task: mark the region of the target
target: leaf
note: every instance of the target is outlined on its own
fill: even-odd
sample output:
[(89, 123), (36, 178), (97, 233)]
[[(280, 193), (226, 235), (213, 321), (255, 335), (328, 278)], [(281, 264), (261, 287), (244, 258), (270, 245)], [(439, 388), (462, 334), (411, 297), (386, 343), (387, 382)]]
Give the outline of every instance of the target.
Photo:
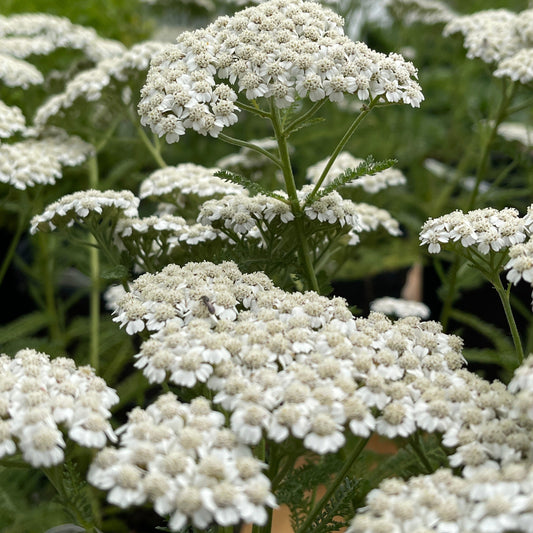
[(368, 484), (363, 480), (347, 477), (345, 477), (329, 501), (314, 522), (312, 527), (314, 533), (324, 533), (337, 532), (340, 528), (349, 526), (349, 521), (355, 514), (357, 508), (361, 506), (368, 491)]
[[(450, 316), (455, 320), (470, 327), (489, 339), (500, 354), (514, 353), (514, 348), (512, 343), (506, 334), (500, 329), (492, 324), (486, 322), (475, 315), (456, 309), (451, 311)], [(499, 364), (505, 367), (509, 364), (508, 357), (501, 357)]]
[(289, 133), (291, 134), (304, 128), (315, 125), (320, 123), (325, 122), (325, 118), (321, 117), (315, 117), (307, 120), (293, 127), (285, 133)]
[(516, 367), (517, 360), (516, 359), (516, 355), (514, 351), (508, 352), (502, 352), (495, 350), (486, 348), (486, 349), (469, 348), (463, 350), (463, 354), (469, 363), (475, 363), (499, 365), (505, 368), (512, 369)]
[(105, 270), (101, 275), (102, 279), (113, 280), (118, 280), (127, 279), (129, 272), (127, 267), (123, 265), (117, 265), (112, 268)]
[[(423, 474), (428, 474), (425, 468), (411, 446), (405, 446), (397, 451), (395, 455), (385, 457), (379, 454), (376, 459), (375, 468), (369, 470), (367, 478), (370, 483), (372, 488), (377, 487), (385, 478), (394, 477), (401, 477), (404, 479)], [(424, 451), (426, 457), (435, 470), (442, 466), (447, 466), (447, 457), (440, 445), (439, 437), (432, 435), (428, 435), (423, 439)]]
[(342, 465), (342, 459), (336, 454), (329, 454), (316, 460), (312, 460), (295, 469), (285, 478), (276, 490), (276, 497), (279, 504), (285, 504), (289, 507), (291, 514), (291, 520), (294, 531), (298, 530), (305, 520), (313, 506), (316, 495), (314, 491), (317, 486), (326, 484), (330, 481), (332, 473), (339, 471)]
[(48, 318), (45, 313), (38, 311), (24, 315), (4, 326), (0, 327), (0, 345), (7, 343), (22, 337), (31, 336), (47, 326), (48, 322)]
[(259, 194), (261, 194), (278, 199), (286, 203), (287, 199), (268, 190), (263, 187), (258, 183), (238, 174), (225, 170), (220, 170), (215, 172), (215, 176), (227, 181), (238, 184), (242, 186), (248, 190), (252, 196)]
[(85, 528), (78, 526), (74, 524), (68, 523), (69, 524), (64, 524), (51, 528), (43, 533), (81, 533), (86, 532)]
[[(61, 501), (68, 511), (75, 509), (87, 523), (92, 523), (92, 511), (90, 503), (90, 496), (88, 492), (88, 484), (81, 476), (76, 463), (72, 461), (66, 461), (64, 464), (62, 481), (65, 494), (69, 501)], [(72, 533), (76, 533), (73, 529)]]
[(334, 179), (326, 186), (319, 190), (313, 198), (310, 194), (304, 203), (307, 205), (319, 199), (362, 176), (369, 175), (373, 175), (391, 167), (398, 162), (393, 159), (389, 159), (377, 162), (375, 162), (373, 156), (368, 156), (367, 159), (359, 164), (356, 169), (348, 169)]

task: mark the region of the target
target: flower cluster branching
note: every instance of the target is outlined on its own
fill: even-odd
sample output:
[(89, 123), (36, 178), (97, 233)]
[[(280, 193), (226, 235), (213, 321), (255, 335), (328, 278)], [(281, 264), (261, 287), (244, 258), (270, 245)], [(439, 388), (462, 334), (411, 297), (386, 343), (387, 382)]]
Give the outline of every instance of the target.
[[(409, 36), (416, 44), (427, 25), (443, 24), (443, 39), (460, 32), (468, 59), (482, 59), (489, 81), (502, 87), (498, 106), (469, 85), (455, 103), (464, 122), (476, 98), (494, 112), (479, 120), (473, 136), (470, 122), (450, 129), (451, 157), (435, 118), (409, 121), (446, 70), (432, 71), (428, 41), (423, 44), (429, 91), (423, 95), (415, 65), (396, 52), (385, 54), (351, 38), (343, 17), (319, 2), (303, 0), (267, 0), (231, 13), (181, 29), (174, 43), (147, 40), (128, 46), (64, 18), (45, 14), (0, 15), (0, 224), (11, 236), (0, 266), (0, 285), (14, 306), (32, 301), (36, 307), (24, 317), (4, 305), (8, 323), (0, 331), (0, 413), (0, 465), (40, 469), (56, 491), (62, 510), (51, 504), (43, 523), (53, 531), (117, 531), (166, 523), (166, 531), (236, 533), (249, 523), (253, 533), (272, 533), (277, 504), (289, 503), (294, 533), (330, 533), (340, 524), (350, 533), (533, 531), (533, 319), (529, 298), (519, 292), (523, 282), (533, 287), (533, 207), (531, 200), (530, 88), (533, 77), (533, 10), (488, 9), (464, 16), (439, 0), (388, 0), (396, 24), (419, 25)], [(502, 303), (509, 332), (475, 314), (461, 311), (461, 293), (489, 282)], [(388, 275), (375, 291), (368, 274), (409, 268), (403, 290), (389, 290)], [(331, 292), (335, 280), (364, 278), (354, 299), (361, 310)], [(486, 337), (494, 347), (452, 334), (450, 318)], [(12, 507), (0, 497), (0, 528), (11, 526)], [(377, 457), (372, 436), (388, 442), (393, 457)], [(348, 1), (335, 6), (353, 24), (354, 14)], [(423, 279), (431, 260), (440, 288)], [(438, 312), (431, 298), (442, 298), (441, 321), (427, 320)], [(213, 16), (221, 1), (200, 2)], [(48, 505), (48, 493), (38, 496), (38, 513)], [(28, 508), (38, 489), (28, 483)], [(468, 131), (468, 143), (454, 140), (460, 131)], [(10, 485), (0, 471), (0, 494)], [(416, 49), (405, 48), (405, 57), (417, 59)], [(156, 1), (141, 6), (148, 14)]]

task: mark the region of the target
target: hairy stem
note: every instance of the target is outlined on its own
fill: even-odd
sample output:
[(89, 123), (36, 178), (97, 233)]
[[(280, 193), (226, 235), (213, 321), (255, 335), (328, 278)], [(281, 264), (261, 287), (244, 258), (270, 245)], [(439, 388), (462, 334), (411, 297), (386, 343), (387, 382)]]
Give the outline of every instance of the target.
[(39, 233), (37, 237), (39, 249), (39, 264), (41, 265), (42, 279), (40, 280), (43, 286), (44, 298), (44, 305), (49, 323), (49, 331), (51, 340), (57, 343), (62, 343), (62, 336), (59, 316), (58, 315), (58, 309), (56, 304), (55, 289), (56, 284), (54, 276), (55, 264), (54, 258), (50, 249), (56, 243), (53, 235), (43, 233)]
[(291, 210), (295, 217), (294, 221), (299, 245), (299, 256), (301, 265), (307, 276), (309, 285), (314, 291), (319, 292), (319, 287), (314, 268), (307, 236), (305, 233), (303, 225), (303, 211), (298, 199), (296, 186), (291, 164), (287, 140), (282, 130), (280, 115), (278, 110), (272, 101), (271, 106), (272, 124), (277, 142), (286, 190), (290, 201)]
[(250, 105), (240, 101), (235, 101), (234, 103), (237, 108), (238, 106), (238, 108), (249, 112), (260, 116), (264, 118), (270, 118), (270, 113), (261, 109), (256, 105), (257, 106)]

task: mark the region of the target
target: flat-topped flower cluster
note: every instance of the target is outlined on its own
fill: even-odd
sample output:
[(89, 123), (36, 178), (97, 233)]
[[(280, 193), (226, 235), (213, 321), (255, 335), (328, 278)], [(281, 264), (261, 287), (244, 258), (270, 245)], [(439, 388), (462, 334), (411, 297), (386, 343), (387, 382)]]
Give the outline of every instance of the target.
[(177, 206), (183, 204), (185, 195), (194, 195), (200, 198), (236, 194), (248, 194), (245, 188), (239, 185), (227, 182), (215, 175), (219, 168), (208, 168), (190, 163), (185, 163), (176, 166), (168, 167), (155, 171), (141, 183), (139, 194), (140, 199), (150, 198), (165, 202), (171, 202)]
[(13, 454), (20, 448), (25, 461), (36, 467), (48, 467), (64, 462), (65, 438), (59, 426), (67, 428), (69, 438), (85, 447), (103, 448), (108, 440), (115, 441), (116, 437), (108, 420), (111, 416), (109, 409), (119, 401), (115, 391), (107, 386), (104, 380), (96, 375), (91, 367), (77, 367), (72, 359), (60, 357), (51, 360), (47, 354), (30, 349), (19, 350), (14, 357), (0, 354), (0, 457)]
[(58, 48), (69, 48), (83, 51), (89, 59), (95, 62), (121, 54), (126, 48), (118, 41), (102, 38), (93, 28), (85, 27), (73, 23), (67, 18), (41, 13), (25, 13), (6, 16), (0, 16), (0, 54), (6, 54), (18, 58), (25, 58), (31, 55), (42, 55), (49, 54)]
[[(459, 532), (485, 533), (489, 532), (514, 531), (531, 532), (532, 528), (533, 513), (531, 505), (533, 486), (532, 445), (523, 434), (521, 438), (526, 461), (514, 456), (501, 463), (484, 460), (483, 453), (487, 451), (486, 446), (499, 447), (504, 441), (507, 429), (517, 420), (524, 426), (531, 427), (533, 419), (533, 355), (530, 355), (516, 371), (508, 386), (508, 393), (513, 395), (500, 397), (510, 409), (505, 408), (508, 418), (502, 417), (499, 427), (494, 422), (486, 408), (491, 402), (486, 394), (478, 404), (478, 412), (471, 409), (468, 417), (478, 417), (478, 423), (468, 429), (462, 428), (463, 435), (471, 434), (474, 427), (482, 428), (484, 439), (473, 438), (468, 451), (470, 458), (460, 476), (447, 469), (441, 469), (429, 475), (415, 477), (405, 480), (393, 478), (384, 481), (367, 495), (367, 505), (357, 513), (347, 533), (374, 533), (378, 531), (406, 531), (414, 528), (418, 531)], [(457, 454), (450, 456), (450, 466), (457, 466)], [(477, 456), (479, 461), (472, 461)], [(446, 436), (443, 441), (446, 446)]]
[(139, 199), (129, 190), (118, 191), (108, 190), (104, 191), (92, 190), (86, 190), (67, 195), (62, 197), (48, 206), (43, 213), (32, 218), (30, 232), (45, 231), (53, 230), (59, 227), (70, 227), (91, 216), (101, 220), (106, 213), (115, 223), (121, 217), (134, 217), (138, 215)]
[(533, 514), (531, 507), (531, 495), (533, 491), (533, 466), (528, 462), (518, 462), (499, 469), (491, 465), (483, 465), (472, 469), (463, 477), (454, 476), (450, 470), (442, 469), (430, 475), (414, 477), (406, 481), (394, 478), (384, 481), (380, 486), (369, 493), (365, 509), (355, 517), (346, 533), (366, 533), (412, 531), (429, 532), (458, 532), (480, 533), (510, 531), (532, 532)]
[(511, 80), (526, 84), (533, 80), (533, 9), (527, 9), (519, 13), (515, 13), (505, 9), (490, 9), (469, 15), (457, 16), (450, 20), (444, 30), (444, 36), (459, 32), (465, 36), (464, 45), (467, 50), (467, 57), (472, 58), (478, 57), (484, 61), (495, 66), (494, 77), (509, 77)]
[(121, 54), (125, 48), (120, 42), (100, 37), (93, 28), (88, 28), (74, 24), (66, 18), (40, 13), (31, 14), (27, 13), (8, 16), (0, 16), (0, 82), (9, 87), (21, 87), (25, 89), (32, 85), (44, 83), (44, 78), (41, 72), (33, 65), (24, 59), (30, 56), (48, 54), (59, 48), (68, 48), (82, 51), (87, 58), (95, 62)]
[(305, 447), (319, 454), (334, 452), (345, 444), (345, 430), (365, 438), (374, 431), (389, 438), (410, 436), (417, 430), (442, 433), (444, 445), (451, 449), (450, 463), (454, 466), (474, 466), (490, 461), (507, 462), (527, 456), (531, 450), (529, 425), (510, 415), (514, 397), (502, 383), (490, 383), (463, 369), (462, 342), (459, 338), (443, 334), (440, 324), (411, 317), (392, 322), (378, 312), (365, 319), (354, 319), (342, 299), (328, 299), (313, 293), (288, 293), (274, 287), (267, 277), (259, 273), (242, 275), (234, 264), (191, 263), (183, 267), (172, 265), (155, 274), (145, 274), (133, 282), (130, 291), (116, 301), (115, 319), (132, 334), (145, 329), (154, 333), (141, 346), (136, 365), (152, 383), (168, 381), (191, 389), (202, 383), (215, 392), (214, 401), (230, 413), (231, 428), (242, 443), (255, 445), (265, 436), (275, 442), (282, 442), (291, 436), (301, 439)]
[(486, 208), (474, 210), (464, 213), (459, 210), (425, 222), (420, 233), (420, 240), (422, 245), (428, 245), (428, 253), (439, 253), (442, 247), (448, 247), (456, 244), (466, 249), (471, 247), (481, 254), (485, 255), (492, 251), (496, 252), (509, 249), (513, 245), (523, 242), (533, 231), (533, 206), (529, 206), (527, 213), (522, 218), (515, 208), (507, 208), (500, 210), (493, 208)]
[(438, 0), (387, 0), (387, 4), (392, 11), (400, 17), (405, 24), (410, 25), (416, 23), (433, 24), (446, 23), (453, 19), (457, 14), (445, 3)]
[(39, 185), (51, 185), (63, 176), (62, 166), (76, 166), (84, 162), (94, 151), (93, 146), (76, 136), (69, 136), (65, 131), (55, 128), (50, 128), (40, 132), (27, 130), (27, 135), (34, 134), (33, 138), (10, 144), (0, 144), (0, 182), (6, 183), (17, 189), (22, 190)]
[[(87, 190), (67, 195), (47, 206), (45, 211), (31, 219), (31, 232), (69, 228), (76, 224), (88, 224), (94, 233), (95, 227), (88, 222), (106, 219), (113, 228), (113, 245), (120, 251), (127, 250), (134, 262), (144, 271), (153, 271), (170, 262), (185, 258), (192, 251), (190, 247), (216, 241), (225, 246), (233, 246), (239, 241), (253, 242), (257, 250), (264, 249), (296, 218), (285, 190), (251, 196), (243, 186), (228, 182), (215, 175), (217, 170), (192, 164), (181, 164), (155, 171), (142, 182), (138, 198), (129, 191), (103, 191)], [(327, 247), (330, 239), (343, 237), (346, 245), (354, 245), (359, 242), (361, 233), (383, 229), (393, 236), (401, 235), (399, 224), (387, 211), (365, 203), (356, 203), (333, 191), (304, 205), (313, 189), (313, 185), (305, 185), (296, 193), (303, 210), (303, 222), (308, 236), (316, 235), (315, 244), (317, 249)], [(54, 164), (49, 172), (50, 176), (27, 175), (28, 165), (24, 166), (26, 173), (6, 175), (15, 184), (30, 186), (24, 179), (39, 180), (46, 183), (60, 175), (59, 161), (53, 158), (58, 150), (51, 146), (46, 155)], [(138, 207), (142, 199), (157, 203), (155, 213), (146, 217), (139, 217)], [(73, 149), (57, 155), (62, 161), (69, 157), (73, 160), (74, 149), (78, 147), (77, 138), (69, 138), (66, 146)], [(379, 187), (390, 184), (386, 176)], [(6, 150), (15, 150), (15, 145), (6, 145)], [(78, 140), (81, 147), (91, 147)], [(40, 141), (43, 148), (50, 145)], [(0, 146), (0, 173), (2, 150)], [(392, 172), (392, 180), (398, 177)]]
[(444, 37), (460, 32), (464, 37), (464, 46), (467, 50), (467, 58), (478, 58), (494, 67), (493, 75), (497, 77), (507, 77), (514, 81), (526, 84), (533, 80), (533, 9), (529, 8), (517, 13), (504, 8), (484, 10), (469, 14), (462, 15), (453, 10), (444, 2), (437, 0), (389, 0), (389, 4), (405, 23), (421, 22), (427, 24), (446, 23), (443, 33)]
[(371, 302), (370, 309), (375, 312), (382, 313), (389, 316), (393, 316), (401, 318), (411, 316), (416, 316), (425, 319), (429, 318), (430, 310), (427, 305), (421, 302), (401, 298), (387, 297), (381, 297)]
[(270, 490), (270, 480), (261, 472), (266, 465), (254, 457), (249, 447), (243, 444), (232, 431), (224, 427), (225, 418), (222, 413), (212, 410), (209, 401), (199, 396), (187, 404), (180, 402), (174, 394), (166, 393), (145, 409), (136, 408), (129, 413), (127, 423), (116, 431), (121, 436), (118, 448), (106, 448), (97, 455), (89, 470), (88, 481), (99, 489), (108, 490), (108, 502), (123, 508), (148, 502), (152, 503), (156, 512), (162, 516), (170, 516), (168, 527), (177, 532), (190, 522), (196, 528), (204, 529), (214, 521), (224, 527), (242, 522), (264, 524), (267, 519), (266, 507), (276, 507), (276, 501)]
[[(114, 85), (118, 86), (122, 89), (127, 83), (132, 74), (146, 71), (151, 57), (166, 46), (163, 42), (147, 41), (135, 45), (130, 49), (123, 50), (118, 54), (100, 61), (93, 68), (82, 71), (68, 82), (63, 92), (53, 96), (37, 109), (33, 122), (40, 127), (45, 126), (50, 119), (64, 112), (81, 100), (85, 103), (98, 101), (107, 88)], [(129, 105), (131, 98), (131, 91), (119, 92), (124, 103)]]
[(298, 98), (308, 98), (313, 102), (325, 99), (341, 101), (347, 93), (365, 101), (381, 96), (385, 102), (402, 102), (417, 107), (424, 98), (416, 80), (417, 72), (414, 66), (397, 54), (386, 55), (373, 51), (363, 43), (352, 41), (344, 35), (342, 18), (320, 4), (301, 0), (270, 0), (239, 12), (232, 17), (221, 17), (206, 28), (180, 34), (175, 45), (167, 48), (153, 58), (139, 106), (141, 122), (171, 143), (177, 142), (188, 128), (204, 135), (218, 136), (222, 129), (237, 122), (238, 93), (242, 93), (246, 99), (272, 98), (278, 108), (288, 107)]
[(513, 56), (524, 49), (530, 48), (533, 43), (533, 10), (530, 9), (517, 13), (504, 9), (490, 9), (467, 15), (454, 17), (446, 26), (444, 30), (444, 36), (459, 32), (463, 34), (465, 38), (464, 46), (467, 50), (467, 57), (471, 58), (478, 57), (488, 63), (498, 63)]

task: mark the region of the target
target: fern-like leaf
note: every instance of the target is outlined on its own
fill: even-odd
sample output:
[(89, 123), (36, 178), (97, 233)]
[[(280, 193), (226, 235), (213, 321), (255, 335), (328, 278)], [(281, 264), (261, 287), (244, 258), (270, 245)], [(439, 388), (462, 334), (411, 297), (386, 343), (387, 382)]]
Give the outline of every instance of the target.
[(348, 169), (334, 179), (326, 186), (321, 189), (313, 196), (309, 195), (306, 200), (306, 206), (313, 202), (342, 187), (362, 176), (368, 175), (372, 175), (392, 167), (397, 161), (393, 159), (389, 159), (376, 162), (372, 156), (368, 156), (367, 159), (359, 164), (356, 169)]
[(68, 498), (68, 502), (62, 502), (70, 513), (75, 509), (82, 519), (91, 524), (93, 519), (90, 501), (90, 496), (88, 492), (88, 483), (81, 477), (76, 463), (71, 461), (65, 461), (63, 469), (63, 487)]
[(272, 197), (287, 203), (287, 199), (266, 189), (258, 183), (251, 180), (243, 176), (227, 170), (219, 170), (214, 175), (226, 181), (240, 185), (248, 190), (252, 197), (261, 194)]
[(349, 522), (354, 515), (357, 509), (361, 506), (368, 491), (367, 483), (362, 480), (346, 477), (341, 483), (328, 503), (311, 526), (312, 533), (333, 533), (344, 527), (348, 527)]
[(36, 310), (35, 312), (27, 314), (10, 322), (10, 323), (0, 327), (0, 345), (3, 345), (18, 338), (33, 335), (48, 325), (49, 320), (45, 313)]
[[(376, 467), (368, 474), (368, 479), (372, 488), (378, 486), (385, 478), (392, 477), (401, 477), (405, 479), (418, 475), (427, 474), (427, 470), (411, 446), (406, 446), (398, 450), (396, 454), (388, 457), (378, 456), (378, 461)], [(443, 466), (448, 466), (448, 461), (447, 456), (442, 447), (438, 436), (434, 435), (427, 435), (423, 439), (424, 452), (427, 459), (435, 470)]]
[(321, 117), (314, 117), (306, 120), (302, 122), (297, 125), (292, 127), (285, 133), (289, 133), (291, 134), (295, 132), (305, 128), (311, 126), (321, 123), (325, 121), (325, 118)]
[(276, 491), (276, 497), (279, 504), (285, 504), (290, 508), (292, 526), (295, 531), (299, 530), (301, 526), (311, 511), (315, 503), (315, 489), (320, 485), (325, 485), (330, 481), (332, 472), (338, 471), (342, 465), (342, 461), (338, 456), (331, 454), (323, 457), (316, 462), (311, 461), (297, 468), (286, 478), (283, 481)]

